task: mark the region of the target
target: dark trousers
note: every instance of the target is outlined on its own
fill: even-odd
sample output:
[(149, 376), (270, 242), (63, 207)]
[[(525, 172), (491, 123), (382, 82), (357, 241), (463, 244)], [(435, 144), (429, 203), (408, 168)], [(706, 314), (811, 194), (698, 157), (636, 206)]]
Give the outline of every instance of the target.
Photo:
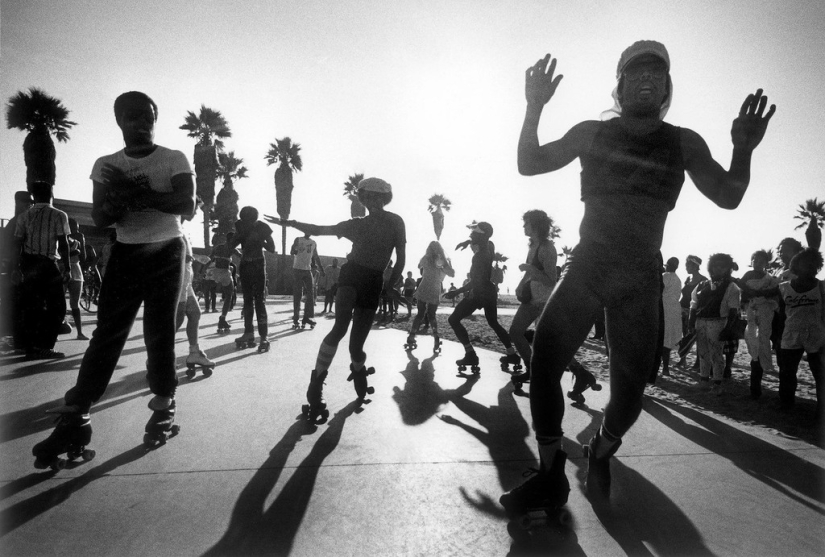
[(293, 321), (298, 321), (300, 314), (300, 305), (302, 296), (302, 292), (306, 292), (306, 300), (304, 306), (304, 319), (310, 319), (314, 317), (314, 299), (315, 297), (311, 272), (310, 270), (293, 269)]
[(21, 260), (21, 270), (24, 278), (21, 289), (23, 308), (22, 322), (24, 333), (25, 349), (53, 349), (62, 323), (66, 313), (66, 305), (61, 274), (54, 261), (44, 256), (24, 255)]
[(76, 385), (66, 393), (65, 400), (68, 405), (79, 405), (84, 412), (102, 397), (110, 381), (141, 304), (144, 306), (144, 335), (147, 353), (147, 378), (151, 392), (161, 396), (173, 396), (178, 382), (175, 367), (175, 342), (177, 301), (184, 273), (185, 246), (182, 237), (167, 241), (144, 244), (131, 244), (115, 243), (100, 290), (98, 308), (98, 323), (81, 364)]
[(266, 291), (266, 271), (264, 258), (254, 260), (242, 260), (240, 267), (240, 278), (243, 296), (244, 333), (254, 333), (253, 315), (257, 313), (257, 321), (259, 333), (262, 338), (266, 338), (268, 331), (268, 321), (265, 303)]

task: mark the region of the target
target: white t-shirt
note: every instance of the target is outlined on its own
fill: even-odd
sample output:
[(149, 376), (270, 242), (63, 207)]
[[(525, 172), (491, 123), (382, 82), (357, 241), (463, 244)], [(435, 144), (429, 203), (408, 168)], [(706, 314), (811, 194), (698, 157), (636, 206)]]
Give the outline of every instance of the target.
[(293, 248), (294, 254), (293, 268), (301, 270), (310, 270), (312, 261), (313, 253), (315, 252), (317, 244), (314, 240), (304, 237), (300, 237), (295, 240)]
[[(163, 193), (171, 193), (173, 189), (171, 181), (172, 177), (182, 174), (194, 174), (188, 161), (183, 153), (157, 145), (155, 151), (143, 158), (128, 157), (123, 150), (98, 158), (95, 163), (90, 178), (94, 181), (103, 183), (102, 168), (105, 162), (121, 169), (140, 187)], [(171, 214), (148, 208), (130, 208), (115, 224), (118, 242), (130, 244), (139, 244), (166, 241), (183, 235), (180, 215)]]

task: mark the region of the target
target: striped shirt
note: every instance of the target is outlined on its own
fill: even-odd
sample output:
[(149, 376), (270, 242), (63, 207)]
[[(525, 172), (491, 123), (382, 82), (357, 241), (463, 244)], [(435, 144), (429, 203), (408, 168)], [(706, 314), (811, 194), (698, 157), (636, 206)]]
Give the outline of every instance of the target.
[(56, 261), (60, 258), (57, 252), (57, 239), (61, 236), (66, 236), (70, 233), (70, 229), (67, 214), (47, 203), (36, 203), (29, 209), (19, 215), (15, 230), (15, 237), (22, 239), (24, 254), (44, 256)]

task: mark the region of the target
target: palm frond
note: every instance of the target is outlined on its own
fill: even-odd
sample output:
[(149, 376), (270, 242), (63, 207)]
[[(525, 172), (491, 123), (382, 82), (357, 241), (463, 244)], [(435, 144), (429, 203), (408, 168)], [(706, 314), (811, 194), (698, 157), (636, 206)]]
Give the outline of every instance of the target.
[(301, 146), (297, 143), (292, 143), (292, 140), (288, 136), (281, 139), (276, 139), (276, 142), (270, 144), (270, 148), (265, 157), (268, 165), (277, 164), (281, 166), (287, 166), (294, 171), (302, 171), (302, 160), (300, 154)]
[(362, 179), (363, 180), (365, 175), (362, 173), (356, 173), (356, 174), (349, 176), (347, 181), (344, 184), (344, 196), (353, 195), (357, 192), (358, 185)]
[(24, 131), (45, 130), (55, 135), (58, 141), (65, 142), (69, 140), (68, 130), (77, 123), (68, 120), (69, 111), (60, 100), (47, 94), (43, 90), (36, 87), (31, 87), (28, 92), (20, 91), (9, 99), (6, 110), (7, 128), (12, 129), (19, 129)]
[(191, 111), (188, 111), (183, 125), (179, 126), (179, 129), (188, 131), (187, 137), (197, 138), (201, 144), (208, 144), (213, 138), (227, 138), (232, 136), (231, 131), (225, 118), (221, 113), (202, 104), (198, 115)]
[(442, 194), (434, 194), (428, 199), (429, 205), (428, 209), (431, 213), (435, 211), (439, 208), (449, 211), (451, 207), (451, 201), (446, 197)]

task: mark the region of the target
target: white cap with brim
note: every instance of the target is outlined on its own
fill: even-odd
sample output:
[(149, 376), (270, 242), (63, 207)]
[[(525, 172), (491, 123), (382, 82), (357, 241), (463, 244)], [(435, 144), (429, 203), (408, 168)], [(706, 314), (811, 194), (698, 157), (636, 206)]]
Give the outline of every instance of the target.
[(387, 182), (379, 178), (369, 177), (361, 180), (358, 184), (358, 190), (370, 191), (382, 193), (392, 193), (392, 186)]

